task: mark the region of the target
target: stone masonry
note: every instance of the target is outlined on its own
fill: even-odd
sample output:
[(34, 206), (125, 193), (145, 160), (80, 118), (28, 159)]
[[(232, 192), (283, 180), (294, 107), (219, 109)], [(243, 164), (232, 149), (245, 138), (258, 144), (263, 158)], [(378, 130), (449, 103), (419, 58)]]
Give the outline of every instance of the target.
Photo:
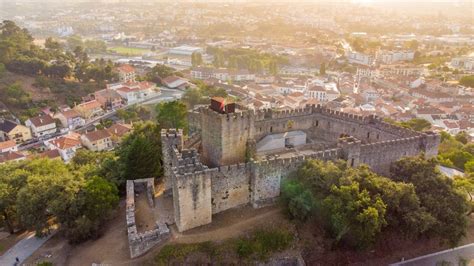
[(169, 238), (170, 236), (170, 231), (166, 224), (162, 223), (157, 223), (155, 228), (138, 234), (135, 218), (135, 185), (144, 185), (146, 190), (148, 203), (153, 209), (154, 205), (154, 178), (146, 178), (148, 179), (131, 180), (127, 180), (126, 188), (127, 192), (126, 205), (126, 218), (128, 238), (130, 253), (131, 258), (135, 258), (143, 254), (156, 245)]
[[(162, 131), (161, 136), (166, 189), (172, 190), (174, 206), (175, 223), (180, 232), (213, 222), (211, 215), (233, 208), (249, 204), (256, 208), (270, 204), (279, 196), (281, 181), (286, 178), (308, 159), (334, 160), (339, 159), (346, 160), (349, 166), (355, 167), (361, 164), (368, 164), (376, 173), (387, 174), (391, 163), (405, 156), (414, 156), (422, 152), (428, 157), (436, 156), (440, 138), (436, 133), (422, 133), (394, 126), (384, 122), (376, 116), (359, 116), (335, 111), (313, 105), (300, 109), (283, 111), (267, 110), (262, 111), (242, 110), (228, 114), (222, 114), (204, 107), (191, 114), (194, 133), (199, 135), (201, 140), (201, 154), (195, 149), (187, 149), (183, 147), (195, 146), (196, 135), (192, 137), (194, 145), (186, 145), (181, 130), (170, 129)], [(261, 139), (272, 134), (289, 132), (296, 130), (304, 131), (310, 138), (322, 140), (334, 144), (327, 148), (312, 144), (304, 145), (311, 148), (302, 155), (277, 156), (266, 159), (254, 159), (249, 153)]]

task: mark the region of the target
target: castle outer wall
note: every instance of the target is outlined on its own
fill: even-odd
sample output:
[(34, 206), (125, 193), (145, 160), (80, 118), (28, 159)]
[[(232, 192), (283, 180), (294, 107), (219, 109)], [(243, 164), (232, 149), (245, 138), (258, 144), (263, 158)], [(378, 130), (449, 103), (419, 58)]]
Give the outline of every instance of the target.
[[(219, 114), (206, 108), (201, 111), (200, 119), (196, 119), (201, 132), (203, 151), (201, 155), (194, 150), (183, 149), (181, 131), (171, 130), (162, 132), (163, 158), (166, 172), (171, 174), (165, 178), (171, 185), (175, 207), (175, 222), (180, 232), (212, 222), (212, 215), (233, 208), (249, 204), (255, 207), (261, 207), (272, 203), (280, 194), (281, 181), (285, 179), (308, 159), (334, 160), (339, 159), (346, 160), (349, 166), (356, 166), (362, 163), (369, 165), (378, 174), (387, 174), (391, 163), (405, 156), (414, 156), (423, 151), (428, 158), (436, 155), (440, 139), (438, 134), (430, 133), (421, 133), (391, 125), (374, 116), (365, 117), (337, 112), (318, 106), (309, 106), (305, 108), (289, 111), (246, 111), (229, 114)], [(293, 130), (302, 130), (313, 138), (334, 142), (338, 145), (331, 149), (315, 150), (303, 155), (266, 160), (248, 160), (248, 145), (257, 141), (270, 134), (287, 132)], [(351, 136), (354, 138), (340, 139), (341, 136)]]

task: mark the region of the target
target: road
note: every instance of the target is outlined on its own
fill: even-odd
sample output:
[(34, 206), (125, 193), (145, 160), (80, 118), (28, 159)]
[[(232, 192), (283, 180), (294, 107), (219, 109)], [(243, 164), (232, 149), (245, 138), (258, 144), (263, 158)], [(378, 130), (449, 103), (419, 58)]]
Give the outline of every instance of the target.
[(0, 265), (5, 266), (15, 265), (15, 259), (19, 257), (20, 264), (26, 259), (30, 256), (42, 245), (57, 232), (54, 229), (49, 235), (43, 238), (36, 238), (34, 232), (29, 233), (25, 238), (21, 240), (12, 247), (5, 253), (0, 257)]
[[(392, 264), (390, 266), (420, 266), (445, 265), (465, 265), (460, 262), (465, 261), (474, 261), (474, 243), (472, 243), (467, 245), (430, 254), (412, 259)], [(469, 266), (469, 263), (465, 264)]]
[[(74, 130), (76, 132), (83, 132), (92, 125), (104, 119), (107, 119), (115, 115), (118, 110), (127, 109), (134, 105), (151, 104), (155, 104), (164, 101), (169, 101), (181, 98), (183, 92), (181, 91), (168, 89), (164, 88), (160, 88), (161, 90), (161, 94), (133, 104), (121, 107), (122, 108), (115, 109), (91, 120), (87, 121), (85, 125)], [(46, 138), (43, 138), (34, 142), (29, 143), (25, 145), (19, 146), (18, 149), (20, 151), (29, 149), (45, 141), (64, 135), (68, 134), (70, 132), (64, 132), (62, 133), (57, 133)]]

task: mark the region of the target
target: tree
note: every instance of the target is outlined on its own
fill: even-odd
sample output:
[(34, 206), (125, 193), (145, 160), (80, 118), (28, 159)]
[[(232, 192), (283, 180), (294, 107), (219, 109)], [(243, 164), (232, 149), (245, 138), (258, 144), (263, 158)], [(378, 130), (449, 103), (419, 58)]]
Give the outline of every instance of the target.
[(326, 73), (326, 64), (324, 63), (322, 63), (320, 67), (320, 75), (325, 75)]
[(440, 158), (449, 160), (456, 167), (463, 170), (465, 169), (465, 164), (471, 161), (474, 161), (474, 156), (471, 154), (467, 152), (460, 150), (456, 150), (448, 153), (440, 154)]
[(331, 232), (337, 241), (343, 240), (347, 244), (360, 249), (366, 248), (372, 244), (386, 223), (385, 216), (386, 210), (386, 206), (379, 196), (372, 198), (367, 190), (361, 189), (356, 181), (346, 184), (332, 187), (330, 195), (323, 200), (323, 207), (329, 212), (329, 227)]
[(306, 221), (312, 214), (314, 206), (314, 199), (312, 193), (308, 189), (304, 188), (303, 184), (296, 180), (291, 180), (283, 182), (281, 192), (281, 199), (286, 207), (287, 207), (287, 211), (290, 217), (302, 221)]
[(275, 61), (271, 61), (268, 66), (268, 70), (270, 74), (275, 75), (279, 74), (278, 73), (278, 66), (276, 62)]
[(161, 129), (157, 124), (150, 122), (145, 123), (136, 123), (134, 126), (134, 131), (123, 139), (121, 146), (118, 149), (116, 153), (118, 157), (117, 161), (122, 182), (128, 179), (133, 179), (148, 178), (152, 177), (156, 178), (161, 177), (162, 173), (161, 160)]
[(50, 50), (60, 50), (61, 48), (61, 46), (59, 42), (55, 40), (51, 37), (48, 37), (45, 41), (45, 48), (49, 49)]
[(468, 199), (470, 207), (468, 212), (467, 215), (469, 216), (474, 210), (473, 193), (474, 195), (474, 176), (473, 174), (462, 177), (459, 176), (454, 178), (454, 184), (455, 188), (465, 195)]
[(67, 45), (70, 50), (74, 50), (78, 47), (83, 47), (84, 44), (82, 39), (81, 37), (77, 35), (73, 35), (73, 36), (67, 38)]
[(414, 118), (405, 122), (402, 122), (399, 124), (400, 126), (412, 129), (416, 131), (422, 131), (430, 128), (431, 127), (431, 123), (428, 121), (424, 119), (420, 118)]
[(1, 220), (3, 220), (10, 234), (13, 234), (18, 223), (18, 217), (16, 205), (17, 198), (18, 192), (26, 183), (28, 174), (25, 170), (19, 169), (19, 164), (12, 163), (0, 165), (0, 214)]
[(24, 90), (19, 82), (15, 82), (17, 83), (12, 84), (6, 88), (5, 92), (6, 100), (7, 103), (17, 106), (24, 107), (31, 102), (31, 96), (26, 92)]
[(161, 128), (180, 128), (187, 132), (187, 107), (183, 102), (179, 101), (173, 101), (169, 102), (162, 102), (156, 105), (156, 111), (157, 115), (156, 118)]
[(162, 79), (172, 75), (175, 73), (174, 69), (167, 66), (160, 64), (158, 64), (152, 68), (151, 71), (146, 74), (146, 80), (151, 81), (156, 83), (161, 84)]
[(455, 139), (458, 141), (463, 144), (467, 144), (469, 140), (470, 136), (464, 131), (462, 131), (457, 134), (456, 133)]
[(471, 87), (474, 88), (474, 75), (470, 75), (462, 77), (459, 81), (460, 84), (467, 87)]
[(96, 237), (101, 226), (106, 219), (111, 215), (113, 210), (117, 207), (119, 200), (117, 187), (115, 185), (100, 177), (95, 176), (88, 179), (85, 184), (78, 193), (75, 204), (79, 211), (77, 216), (63, 221), (66, 224), (67, 228), (66, 232), (69, 240), (74, 243), (81, 242), (88, 239)]
[(203, 61), (201, 53), (195, 52), (193, 52), (191, 56), (191, 58), (192, 66), (195, 67), (202, 65)]
[(452, 245), (456, 245), (465, 234), (467, 226), (466, 214), (469, 208), (465, 197), (456, 190), (451, 180), (443, 176), (436, 168), (438, 162), (434, 159), (425, 160), (422, 156), (411, 158), (404, 158), (393, 164), (390, 170), (392, 179), (413, 184), (422, 205), (436, 221), (430, 230), (431, 233), (437, 235), (448, 242)]
[(6, 68), (4, 64), (2, 63), (0, 63), (0, 77), (1, 79), (6, 71)]

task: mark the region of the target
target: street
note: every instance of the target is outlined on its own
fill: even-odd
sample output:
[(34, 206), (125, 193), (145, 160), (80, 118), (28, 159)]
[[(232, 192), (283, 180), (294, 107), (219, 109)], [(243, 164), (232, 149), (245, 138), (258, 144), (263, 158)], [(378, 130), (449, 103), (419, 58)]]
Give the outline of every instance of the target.
[[(474, 243), (472, 243), (467, 245), (430, 254), (412, 259), (391, 264), (390, 266), (421, 266), (444, 265), (469, 265), (469, 261), (474, 260)], [(461, 263), (463, 262), (468, 262), (465, 264)]]

